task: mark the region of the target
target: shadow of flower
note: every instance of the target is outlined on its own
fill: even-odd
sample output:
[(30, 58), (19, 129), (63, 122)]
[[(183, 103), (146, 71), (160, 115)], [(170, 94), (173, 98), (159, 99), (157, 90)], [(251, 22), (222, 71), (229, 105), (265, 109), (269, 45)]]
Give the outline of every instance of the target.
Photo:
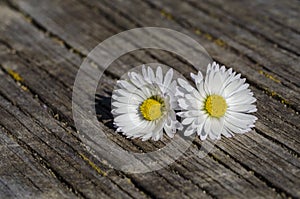
[(95, 107), (97, 119), (101, 122), (106, 126), (111, 129), (116, 130), (116, 129), (113, 124), (113, 116), (111, 112), (111, 98), (110, 96), (112, 95), (111, 92), (105, 91), (105, 93), (109, 96), (99, 95), (101, 94), (96, 94), (95, 99)]

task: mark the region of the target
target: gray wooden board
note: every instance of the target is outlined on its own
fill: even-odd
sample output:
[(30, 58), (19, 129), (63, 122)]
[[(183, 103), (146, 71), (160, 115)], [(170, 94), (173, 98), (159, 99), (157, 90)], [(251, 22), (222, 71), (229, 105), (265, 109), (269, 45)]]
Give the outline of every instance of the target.
[[(36, 197), (43, 198), (52, 197), (56, 198), (67, 197), (75, 197), (75, 195), (70, 192), (67, 187), (62, 184), (47, 168), (40, 164), (39, 160), (33, 157), (31, 151), (26, 150), (18, 143), (14, 139), (6, 130), (1, 129), (1, 149), (2, 153), (1, 158), (1, 188), (2, 186), (1, 197), (4, 198), (31, 198)], [(5, 189), (2, 188), (4, 184)]]
[[(195, 1), (173, 3), (166, 1), (101, 1), (32, 1), (15, 0), (0, 4), (0, 67), (0, 105), (1, 145), (4, 151), (1, 163), (0, 195), (9, 198), (33, 196), (59, 198), (63, 197), (102, 198), (232, 198), (251, 197), (255, 198), (300, 197), (299, 186), (300, 165), (299, 158), (299, 82), (299, 55), (297, 51), (299, 44), (298, 26), (293, 24), (299, 4), (282, 3), (282, 11), (271, 2), (262, 5), (252, 2), (250, 6), (261, 5), (256, 14), (262, 17), (278, 17), (272, 21), (256, 19), (254, 13), (243, 15), (242, 11), (228, 15), (231, 11), (228, 6), (222, 7), (221, 1), (199, 3)], [(200, 159), (190, 154), (194, 150), (198, 150), (202, 143), (198, 138), (183, 157), (165, 169), (145, 174), (129, 174), (111, 169), (103, 157), (99, 160), (91, 156), (79, 139), (73, 122), (71, 104), (72, 87), (79, 65), (93, 47), (108, 37), (127, 29), (143, 26), (159, 26), (176, 29), (191, 36), (201, 43), (215, 59), (235, 69), (248, 79), (258, 101), (258, 121), (254, 130), (247, 134), (221, 140), (206, 158)], [(117, 79), (133, 66), (151, 62), (162, 62), (187, 75), (194, 70), (178, 56), (162, 51), (142, 50), (123, 56), (110, 66), (99, 84), (97, 95), (108, 98)], [(164, 142), (129, 140), (115, 132), (111, 124), (110, 105), (96, 100), (96, 108), (99, 115), (99, 122), (108, 137), (124, 149), (139, 152), (152, 151), (164, 146)], [(285, 26), (285, 30), (270, 37), (269, 31)], [(228, 1), (228, 5), (239, 7), (240, 4)], [(286, 17), (282, 15), (287, 10), (292, 10)], [(270, 13), (265, 11), (270, 6)], [(121, 49), (123, 45), (115, 44)], [(179, 41), (183, 46), (185, 41)], [(251, 21), (255, 24), (249, 25)]]

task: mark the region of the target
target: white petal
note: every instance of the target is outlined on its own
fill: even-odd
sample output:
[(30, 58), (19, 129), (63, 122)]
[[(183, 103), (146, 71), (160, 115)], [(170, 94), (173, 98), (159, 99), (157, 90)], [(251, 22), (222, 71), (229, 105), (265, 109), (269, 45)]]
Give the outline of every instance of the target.
[(204, 120), (197, 128), (197, 131), (198, 137), (199, 135), (201, 140), (205, 140), (208, 134), (203, 130), (203, 129), (205, 122)]
[(160, 138), (161, 134), (161, 133), (163, 129), (165, 121), (166, 120), (162, 119), (157, 123), (156, 122), (155, 127), (152, 132), (152, 138), (154, 141), (158, 141), (161, 137)]
[(188, 93), (185, 89), (179, 86), (177, 86), (176, 89), (175, 96), (178, 97), (184, 97), (186, 93), (187, 94)]
[(191, 126), (188, 126), (185, 131), (184, 134), (184, 136), (189, 136), (196, 132), (196, 129)]
[(199, 90), (198, 92), (195, 88), (192, 92), (192, 94), (194, 97), (196, 99), (200, 101), (203, 101), (205, 98), (205, 94), (204, 93), (202, 94), (199, 93)]
[(196, 117), (204, 115), (202, 114), (204, 113), (199, 110), (190, 110), (188, 111), (182, 112), (178, 112), (177, 115), (181, 117)]
[(168, 89), (165, 90), (169, 92), (168, 93), (172, 94), (174, 96), (175, 95), (175, 91), (177, 87), (177, 81), (173, 80), (175, 81), (170, 82), (172, 83), (170, 84)]
[(123, 97), (113, 96), (113, 99), (121, 103), (128, 104), (138, 105), (144, 101), (143, 99), (135, 97), (134, 95), (130, 95), (127, 97)]
[(210, 135), (211, 133), (211, 121), (209, 117), (205, 122), (204, 125), (204, 130), (206, 133), (206, 134)]
[(142, 84), (133, 76), (135, 73), (130, 73), (128, 74), (130, 83), (134, 84), (135, 86), (136, 87), (138, 88), (144, 85)]
[(233, 135), (234, 134), (230, 132), (224, 124), (224, 126), (222, 131), (222, 135), (223, 135), (228, 138), (232, 137)]
[(185, 118), (182, 122), (183, 125), (188, 125), (192, 123), (196, 118), (192, 117), (187, 117), (189, 118)]
[(242, 113), (230, 111), (228, 111), (228, 115), (229, 114), (234, 117), (237, 118), (241, 119), (242, 120), (248, 120), (253, 121), (253, 122), (257, 120), (257, 117), (254, 116), (249, 114)]
[(139, 125), (140, 126), (135, 126), (135, 128), (133, 128), (127, 131), (126, 134), (127, 135), (133, 136), (135, 138), (141, 137), (142, 136), (148, 134), (152, 135), (152, 132), (155, 127), (154, 123), (153, 122), (145, 121), (144, 122)]
[(144, 120), (140, 120), (142, 119), (135, 121), (135, 122), (130, 124), (129, 126), (128, 123), (123, 123), (121, 122), (116, 124), (120, 126), (121, 127), (119, 127), (123, 133), (123, 134), (130, 135), (131, 133), (136, 134), (135, 130), (140, 131), (142, 131), (143, 133), (144, 129), (145, 129), (149, 126), (149, 122)]
[(197, 75), (196, 75), (192, 73), (190, 74), (192, 79), (193, 79), (196, 84), (202, 81), (203, 79), (203, 78), (202, 74), (199, 70)]
[(200, 95), (201, 95), (202, 98), (204, 98), (210, 93), (206, 92), (205, 88), (204, 90), (204, 82), (202, 81), (196, 84), (196, 85)]
[(132, 92), (132, 91), (137, 89), (134, 85), (125, 80), (119, 80), (118, 79), (117, 84), (122, 86), (122, 88), (128, 91)]
[(163, 80), (163, 76), (161, 67), (159, 66), (156, 71), (156, 78), (158, 83), (161, 84), (162, 84)]
[(164, 84), (164, 88), (166, 88), (163, 90), (167, 90), (168, 89), (173, 77), (173, 69), (169, 69), (166, 74), (164, 79), (164, 83), (162, 84)]
[(226, 69), (224, 65), (222, 67), (221, 65), (220, 72), (221, 70), (224, 74), (226, 70)]
[(139, 81), (141, 85), (143, 85), (147, 84), (147, 83), (144, 78), (143, 78), (141, 74), (135, 73), (133, 74), (135, 75), (133, 75), (135, 79)]
[(116, 107), (117, 108), (121, 107), (128, 106), (135, 108), (138, 107), (134, 104), (128, 104), (122, 103), (115, 101), (116, 102), (112, 102), (112, 106)]
[(201, 131), (198, 132), (197, 130), (197, 133), (200, 137), (201, 140), (205, 140), (207, 138), (208, 134), (204, 129), (203, 127), (201, 130)]
[(237, 80), (236, 80), (228, 84), (224, 90), (224, 96), (226, 97), (230, 97), (241, 85), (242, 84), (244, 83), (239, 79)]
[(229, 131), (230, 132), (233, 134), (239, 134), (243, 133), (242, 129), (237, 127), (236, 126), (231, 124), (232, 123), (226, 122), (225, 121), (224, 126), (226, 126), (226, 127)]
[(155, 82), (156, 79), (155, 78), (154, 72), (151, 67), (146, 68), (148, 69), (148, 74), (149, 78), (152, 83)]
[(123, 124), (129, 123), (129, 124), (139, 120), (138, 115), (134, 113), (130, 113), (126, 114), (120, 115), (114, 118), (114, 121), (118, 123), (125, 123)]
[(225, 122), (228, 123), (229, 123), (243, 130), (244, 129), (248, 129), (250, 127), (254, 126), (254, 121), (252, 120), (243, 120), (239, 118), (234, 117), (228, 114), (225, 117)]
[(129, 113), (133, 113), (138, 114), (138, 110), (137, 109), (139, 108), (135, 107), (126, 106), (118, 108), (112, 110), (112, 112), (111, 110), (112, 114), (120, 114)]
[(127, 96), (131, 93), (124, 89), (118, 89), (113, 91), (113, 95), (123, 96)]
[(187, 109), (189, 106), (187, 102), (187, 100), (186, 100), (182, 98), (178, 100), (178, 105), (179, 103), (180, 108), (185, 109)]
[(149, 133), (143, 136), (142, 137), (142, 141), (145, 141), (150, 139), (152, 135), (150, 134), (152, 133)]
[(201, 124), (205, 122), (208, 116), (206, 115), (203, 115), (196, 117), (193, 123), (191, 124), (193, 128), (198, 128)]
[(256, 106), (252, 104), (243, 104), (241, 105), (232, 105), (228, 107), (228, 110), (236, 112), (244, 112), (248, 113), (255, 112), (257, 111)]
[(194, 88), (186, 81), (184, 79), (178, 78), (178, 80), (177, 80), (180, 86), (186, 90), (186, 91), (190, 92), (194, 90)]
[(150, 86), (142, 86), (144, 87), (140, 87), (140, 91), (142, 91), (138, 93), (141, 94), (143, 94), (144, 95), (146, 99), (154, 95), (152, 94), (153, 90), (150, 88), (148, 87)]
[(221, 73), (219, 72), (215, 72), (214, 76), (213, 76), (211, 84), (212, 84), (211, 89), (211, 93), (215, 94), (219, 94), (223, 86), (223, 82), (221, 77)]
[(147, 70), (144, 64), (142, 67), (142, 73), (145, 80), (146, 81), (149, 83), (150, 83), (150, 81)]
[(170, 126), (166, 126), (165, 124), (164, 129), (164, 130), (169, 137), (172, 138), (174, 137), (174, 132), (173, 132), (171, 127)]
[(237, 93), (233, 95), (228, 98), (226, 98), (226, 101), (229, 101), (227, 102), (233, 105), (234, 104), (242, 104), (249, 103), (249, 104), (254, 102), (255, 100), (255, 98), (250, 95), (248, 91), (243, 91), (238, 93)]
[(214, 140), (215, 139), (220, 139), (223, 128), (224, 122), (224, 118), (222, 117), (218, 119), (216, 118), (210, 118), (211, 120), (211, 131), (210, 138)]

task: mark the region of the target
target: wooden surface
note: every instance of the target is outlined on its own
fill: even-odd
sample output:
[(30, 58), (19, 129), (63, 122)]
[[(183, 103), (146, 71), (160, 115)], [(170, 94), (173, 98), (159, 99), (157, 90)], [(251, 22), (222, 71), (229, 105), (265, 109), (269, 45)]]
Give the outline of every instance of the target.
[[(296, 0), (277, 1), (273, 0), (259, 1), (209, 0), (199, 1), (123, 0), (88, 0), (9, 0), (0, 2), (0, 189), (0, 198), (300, 198), (300, 116), (300, 56), (300, 2)], [(173, 29), (190, 35), (203, 45), (213, 59), (234, 69), (246, 77), (257, 99), (258, 109), (256, 127), (250, 133), (219, 141), (212, 152), (202, 159), (189, 155), (189, 150), (173, 164), (161, 170), (144, 174), (131, 174), (111, 169), (104, 160), (97, 160), (86, 149), (80, 140), (72, 118), (72, 88), (78, 68), (85, 57), (98, 43), (115, 34), (128, 29), (146, 26), (155, 26)], [(159, 142), (129, 140), (114, 132), (110, 112), (109, 98), (116, 80), (132, 67), (143, 63), (158, 62), (172, 66), (186, 75), (193, 71), (183, 60), (167, 52), (149, 49), (130, 53), (120, 58), (109, 67), (100, 83), (97, 95), (107, 98), (106, 102), (96, 99), (96, 109), (101, 125), (110, 139), (127, 150), (139, 152), (154, 151), (163, 145)], [(196, 139), (190, 149), (198, 150), (201, 146), (201, 141)]]

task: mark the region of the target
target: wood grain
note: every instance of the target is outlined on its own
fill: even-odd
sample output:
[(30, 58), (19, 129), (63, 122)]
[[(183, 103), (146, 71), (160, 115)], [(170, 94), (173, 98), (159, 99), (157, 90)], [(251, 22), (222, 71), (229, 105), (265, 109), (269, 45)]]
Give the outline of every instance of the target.
[[(222, 1), (205, 1), (201, 3), (191, 0), (186, 2), (156, 1), (86, 1), (76, 0), (56, 1), (14, 0), (0, 3), (0, 12), (0, 63), (0, 143), (3, 150), (0, 168), (0, 195), (7, 198), (39, 197), (44, 198), (165, 198), (277, 198), (300, 197), (299, 187), (300, 164), (299, 157), (300, 145), (298, 112), (300, 108), (299, 82), (299, 28), (296, 20), (299, 3), (294, 1), (282, 2), (280, 10), (272, 0), (262, 4), (257, 1), (245, 4), (256, 12), (242, 12), (243, 4), (229, 0), (224, 7)], [(81, 142), (73, 122), (71, 98), (73, 85), (77, 71), (82, 61), (93, 47), (110, 36), (127, 29), (145, 26), (157, 26), (171, 28), (190, 35), (203, 45), (214, 59), (236, 70), (246, 77), (257, 99), (258, 111), (256, 115), (259, 119), (254, 130), (247, 134), (221, 140), (206, 158), (200, 159), (192, 153), (203, 145), (200, 140), (196, 139), (190, 149), (177, 161), (168, 167), (161, 170), (145, 174), (130, 174), (111, 169), (103, 156), (99, 161), (89, 153)], [(187, 75), (194, 69), (178, 56), (167, 52), (148, 49), (130, 53), (121, 57), (110, 66), (99, 83), (95, 105), (101, 127), (112, 141), (127, 150), (139, 152), (153, 151), (163, 146), (164, 142), (142, 142), (138, 140), (129, 140), (121, 135), (114, 133), (110, 111), (110, 96), (117, 79), (134, 66), (151, 62), (162, 62)], [(139, 45), (133, 38), (128, 38), (134, 44)], [(127, 47), (115, 43), (118, 48)], [(100, 66), (96, 60), (89, 60)], [(177, 41), (183, 46), (185, 41)], [(275, 31), (284, 27), (283, 31)], [(271, 36), (272, 31), (277, 32)]]

